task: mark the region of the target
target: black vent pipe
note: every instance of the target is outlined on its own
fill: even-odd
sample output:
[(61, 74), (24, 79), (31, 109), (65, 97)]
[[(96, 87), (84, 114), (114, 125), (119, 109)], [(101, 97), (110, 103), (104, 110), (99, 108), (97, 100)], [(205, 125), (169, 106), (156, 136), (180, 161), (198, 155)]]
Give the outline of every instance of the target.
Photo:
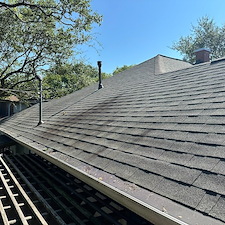
[(38, 75), (34, 76), (38, 79), (39, 83), (39, 120), (38, 125), (40, 125), (44, 123), (42, 119), (42, 78)]
[(97, 63), (99, 71), (99, 84), (98, 89), (104, 88), (103, 87), (102, 81), (101, 70), (102, 62), (101, 61), (97, 61)]

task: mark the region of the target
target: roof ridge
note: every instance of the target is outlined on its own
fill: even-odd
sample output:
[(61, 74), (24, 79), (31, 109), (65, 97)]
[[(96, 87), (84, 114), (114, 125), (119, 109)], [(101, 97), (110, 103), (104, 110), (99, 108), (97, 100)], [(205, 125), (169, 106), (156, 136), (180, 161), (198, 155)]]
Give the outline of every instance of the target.
[(194, 65), (190, 63), (181, 59), (176, 58), (164, 55), (160, 54), (156, 55), (158, 56), (162, 56), (162, 57), (170, 59), (179, 61), (190, 64), (190, 65)]
[(218, 58), (211, 61), (211, 64), (217, 63), (223, 61), (225, 61), (225, 57), (220, 57), (222, 58)]

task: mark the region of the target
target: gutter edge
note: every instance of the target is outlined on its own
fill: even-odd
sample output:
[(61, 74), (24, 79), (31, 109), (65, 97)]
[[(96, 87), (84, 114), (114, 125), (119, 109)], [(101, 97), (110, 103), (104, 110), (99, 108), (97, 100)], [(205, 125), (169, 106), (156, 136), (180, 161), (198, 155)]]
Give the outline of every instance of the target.
[(1, 132), (12, 139), (17, 143), (22, 145), (42, 157), (64, 170), (74, 176), (96, 189), (109, 197), (115, 201), (129, 209), (137, 214), (155, 225), (160, 225), (164, 224), (171, 225), (188, 225), (188, 224), (175, 218), (167, 213), (163, 212), (156, 208), (147, 204), (140, 200), (102, 181), (96, 178), (91, 176), (83, 171), (78, 169), (55, 157), (45, 153), (21, 141), (9, 134), (3, 131)]

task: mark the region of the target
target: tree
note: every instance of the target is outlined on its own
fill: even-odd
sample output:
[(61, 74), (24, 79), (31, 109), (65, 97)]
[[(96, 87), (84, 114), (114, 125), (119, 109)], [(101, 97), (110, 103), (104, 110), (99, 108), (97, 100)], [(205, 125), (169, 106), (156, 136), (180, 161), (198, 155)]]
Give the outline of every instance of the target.
[(9, 0), (4, 2), (0, 2), (0, 90), (0, 96), (7, 95), (8, 92), (3, 92), (3, 89), (23, 89), (34, 80), (36, 75), (41, 73), (55, 63), (59, 64), (66, 61), (74, 52), (74, 46), (85, 43), (91, 40), (93, 37), (90, 32), (94, 23), (100, 25), (101, 20), (101, 16), (91, 10), (90, 4), (90, 0), (22, 0)]
[[(45, 99), (61, 97), (68, 94), (87, 86), (93, 83), (98, 81), (98, 69), (90, 65), (88, 65), (82, 62), (78, 62), (80, 63), (72, 64), (66, 63), (62, 65), (54, 65), (46, 74), (43, 80), (43, 84), (44, 92), (43, 92)], [(103, 73), (102, 74), (102, 78), (104, 79), (110, 76), (109, 74)]]
[(199, 19), (198, 22), (197, 26), (192, 26), (191, 35), (185, 36), (187, 37), (181, 37), (179, 41), (175, 43), (171, 48), (178, 51), (184, 56), (184, 60), (194, 64), (195, 58), (193, 54), (194, 50), (201, 48), (209, 48), (211, 51), (212, 58), (219, 58), (225, 56), (225, 25), (221, 27), (217, 26), (214, 21), (214, 20), (206, 16)]
[(113, 75), (117, 74), (126, 70), (133, 67), (135, 65), (128, 65), (130, 66), (125, 65), (121, 67), (117, 67), (113, 72)]

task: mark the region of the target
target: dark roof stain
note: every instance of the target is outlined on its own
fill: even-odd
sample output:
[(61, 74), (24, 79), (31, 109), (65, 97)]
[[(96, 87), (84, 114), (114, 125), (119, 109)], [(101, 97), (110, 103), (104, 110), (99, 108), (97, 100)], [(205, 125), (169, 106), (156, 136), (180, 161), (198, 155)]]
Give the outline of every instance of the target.
[(220, 60), (215, 63), (206, 63), (193, 66), (178, 60), (159, 55), (104, 81), (104, 89), (96, 91), (97, 85), (90, 86), (60, 99), (53, 100), (43, 105), (44, 124), (37, 126), (38, 118), (38, 104), (24, 111), (1, 123), (0, 131), (13, 137), (18, 140), (47, 153), (54, 155), (77, 168), (87, 169), (86, 165), (99, 170), (140, 188), (154, 193), (163, 197), (209, 217), (225, 222), (225, 171), (225, 78), (224, 74), (225, 68), (225, 60)]

